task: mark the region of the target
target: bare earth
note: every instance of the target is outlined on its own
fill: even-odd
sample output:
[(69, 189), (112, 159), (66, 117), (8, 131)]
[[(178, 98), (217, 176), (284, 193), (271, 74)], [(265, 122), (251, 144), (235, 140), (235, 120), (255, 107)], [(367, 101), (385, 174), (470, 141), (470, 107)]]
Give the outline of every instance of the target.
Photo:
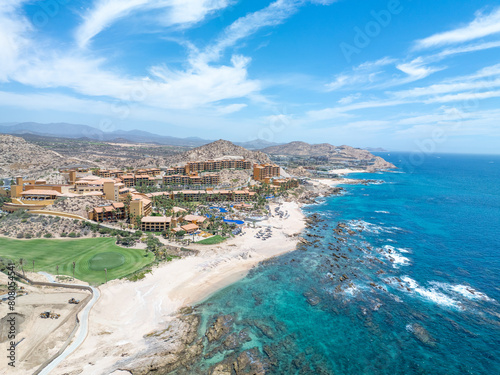
[(183, 306), (196, 304), (222, 288), (244, 277), (250, 269), (263, 260), (294, 250), (298, 242), (298, 235), (305, 226), (304, 217), (298, 204), (294, 202), (282, 203), (282, 210), (289, 213), (289, 217), (282, 218), (272, 217), (260, 225), (273, 227), (273, 236), (265, 241), (253, 237), (259, 229), (245, 228), (244, 234), (219, 245), (209, 246), (198, 245), (193, 247), (200, 251), (199, 255), (176, 260), (158, 267), (144, 279), (134, 283), (116, 280), (100, 287), (101, 297), (91, 312), (89, 334), (85, 342), (56, 369), (52, 374), (108, 374), (116, 370), (115, 363), (125, 357), (130, 357), (146, 349), (145, 335), (158, 329), (173, 319), (175, 312)]
[[(36, 370), (39, 365), (55, 354), (66, 340), (75, 326), (75, 315), (78, 305), (67, 303), (70, 298), (81, 300), (85, 299), (90, 293), (71, 291), (60, 288), (35, 287), (24, 285), (29, 295), (17, 296), (15, 306), (16, 320), (19, 324), (16, 328), (16, 343), (23, 339), (16, 348), (16, 357), (15, 368), (9, 367), (6, 355), (0, 356), (0, 374), (29, 374)], [(8, 326), (2, 321), (2, 328), (0, 334), (0, 349), (2, 353), (7, 353), (8, 343), (12, 340), (8, 340), (4, 329)], [(59, 319), (43, 319), (38, 316), (45, 311), (50, 311), (60, 314)], [(0, 307), (0, 317), (6, 320), (7, 314), (11, 313), (6, 302), (1, 302)], [(7, 280), (6, 274), (0, 273), (1, 282), (5, 284)]]

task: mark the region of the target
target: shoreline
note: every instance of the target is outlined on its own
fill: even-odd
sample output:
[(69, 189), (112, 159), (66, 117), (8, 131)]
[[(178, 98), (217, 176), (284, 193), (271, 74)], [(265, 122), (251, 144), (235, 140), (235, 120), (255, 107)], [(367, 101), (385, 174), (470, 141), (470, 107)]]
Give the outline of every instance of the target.
[[(237, 236), (223, 243), (214, 245), (190, 245), (189, 249), (198, 251), (198, 254), (156, 266), (144, 279), (134, 282), (123, 280), (113, 280), (99, 287), (102, 296), (91, 311), (89, 319), (89, 331), (86, 339), (80, 347), (54, 370), (52, 374), (123, 374), (118, 370), (126, 362), (126, 368), (134, 368), (134, 364), (144, 357), (145, 353), (158, 352), (161, 348), (152, 348), (147, 338), (173, 326), (182, 326), (182, 319), (179, 314), (180, 309), (193, 307), (207, 300), (216, 293), (242, 279), (261, 262), (297, 249), (303, 231), (306, 227), (306, 217), (302, 208), (311, 204), (317, 204), (316, 198), (329, 196), (338, 193), (337, 185), (349, 183), (361, 183), (365, 180), (342, 179), (311, 179), (313, 187), (307, 198), (313, 201), (305, 203), (302, 199), (286, 201), (280, 204), (282, 211), (287, 211), (289, 216), (281, 219), (276, 215), (258, 224), (257, 229), (246, 227), (243, 236)], [(254, 237), (261, 225), (272, 227), (273, 236), (265, 241)], [(183, 343), (180, 337), (173, 337), (171, 345), (177, 349)], [(277, 207), (278, 203), (271, 203), (272, 212)]]
[[(54, 370), (52, 374), (65, 374), (80, 370), (82, 374), (112, 373), (117, 370), (116, 365), (126, 357), (131, 358), (149, 349), (146, 340), (148, 334), (163, 329), (176, 319), (175, 314), (182, 308), (196, 305), (206, 300), (219, 291), (244, 278), (252, 268), (265, 260), (296, 250), (300, 235), (306, 225), (305, 216), (301, 209), (301, 204), (294, 202), (281, 203), (281, 209), (289, 212), (289, 217), (282, 219), (274, 216), (260, 224), (272, 226), (273, 236), (265, 241), (254, 237), (260, 228), (245, 228), (245, 233), (218, 245), (191, 245), (190, 249), (199, 251), (198, 255), (176, 260), (156, 267), (142, 280), (135, 282), (115, 280), (99, 287), (102, 296), (94, 307), (90, 315), (89, 334), (83, 344)], [(278, 204), (269, 204), (273, 210)]]

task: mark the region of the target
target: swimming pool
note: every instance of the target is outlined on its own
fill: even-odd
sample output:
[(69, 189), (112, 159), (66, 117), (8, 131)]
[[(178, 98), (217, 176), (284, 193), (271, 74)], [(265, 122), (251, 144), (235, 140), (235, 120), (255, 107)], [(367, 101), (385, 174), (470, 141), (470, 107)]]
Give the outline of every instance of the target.
[(238, 220), (232, 220), (224, 219), (223, 221), (227, 223), (234, 223), (238, 225), (240, 225), (244, 224), (244, 221)]
[(227, 213), (228, 211), (224, 208), (214, 206), (212, 207), (208, 207), (211, 209), (215, 209), (219, 210), (219, 212), (223, 213)]

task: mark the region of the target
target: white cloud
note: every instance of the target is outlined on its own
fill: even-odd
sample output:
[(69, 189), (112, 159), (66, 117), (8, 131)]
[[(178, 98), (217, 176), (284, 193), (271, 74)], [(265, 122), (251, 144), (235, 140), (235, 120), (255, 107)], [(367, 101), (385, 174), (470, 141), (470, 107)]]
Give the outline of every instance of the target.
[(247, 104), (241, 103), (235, 103), (237, 104), (233, 104), (222, 107), (220, 107), (216, 110), (221, 114), (229, 114), (237, 112), (247, 107)]
[(342, 98), (337, 102), (342, 105), (346, 105), (350, 104), (361, 97), (361, 93), (355, 93), (357, 94), (352, 94)]
[(455, 48), (449, 48), (442, 51), (435, 56), (440, 59), (444, 58), (458, 54), (474, 52), (495, 48), (500, 48), (500, 41), (491, 41), (493, 42), (488, 42), (472, 44), (467, 45)]
[(189, 25), (197, 23), (201, 21), (210, 14), (217, 10), (227, 7), (232, 2), (229, 0), (96, 0), (93, 7), (86, 12), (83, 16), (84, 21), (76, 31), (76, 39), (79, 46), (83, 48), (87, 46), (91, 39), (116, 22), (132, 14), (136, 15), (141, 13), (154, 11), (154, 15), (149, 19), (165, 27), (176, 25)]
[(469, 92), (439, 96), (425, 100), (424, 102), (428, 104), (431, 103), (443, 103), (460, 101), (465, 102), (473, 102), (481, 100), (500, 97), (500, 90), (493, 90), (495, 91), (477, 92)]
[(387, 57), (374, 61), (368, 61), (352, 68), (352, 72), (345, 73), (341, 73), (335, 76), (334, 80), (326, 85), (326, 91), (334, 91), (349, 86), (356, 86), (368, 84), (372, 84), (377, 81), (382, 79), (381, 74), (385, 72), (383, 68), (390, 65), (394, 65), (397, 60)]
[[(408, 90), (401, 91), (393, 93), (394, 96), (400, 98), (416, 98), (426, 96), (432, 96), (454, 92), (476, 90), (482, 90), (500, 86), (500, 78), (496, 78), (500, 75), (500, 64), (486, 67), (470, 75), (456, 77), (440, 83), (424, 87), (418, 87)], [(490, 78), (485, 81), (484, 78)]]
[(0, 8), (0, 49), (1, 53), (0, 64), (0, 81), (8, 81), (9, 74), (16, 69), (19, 63), (19, 56), (30, 44), (28, 35), (32, 31), (30, 23), (21, 12), (19, 8), (27, 0), (4, 0)]
[(226, 49), (233, 46), (239, 41), (255, 33), (263, 27), (275, 26), (281, 24), (298, 10), (300, 6), (304, 4), (306, 0), (276, 0), (267, 7), (240, 18), (226, 28), (222, 34), (215, 43), (206, 48), (203, 53), (199, 54), (197, 58), (201, 63), (205, 63), (217, 60)]
[(415, 49), (424, 49), (446, 45), (466, 42), (491, 35), (500, 33), (500, 8), (497, 8), (489, 14), (477, 13), (475, 19), (467, 25), (453, 30), (433, 35), (424, 39), (418, 40), (415, 44)]
[(386, 129), (392, 127), (393, 125), (391, 122), (382, 120), (361, 120), (363, 121), (358, 121), (347, 123), (344, 127), (345, 129), (349, 129), (357, 131), (377, 131)]
[(444, 68), (431, 67), (427, 66), (423, 58), (420, 57), (413, 60), (408, 63), (401, 63), (395, 67), (409, 76), (405, 79), (403, 79), (403, 83), (406, 83), (425, 78), (433, 73), (443, 69)]
[(410, 103), (408, 101), (400, 100), (374, 100), (372, 101), (368, 101), (351, 104), (345, 106), (341, 106), (309, 111), (307, 113), (306, 119), (314, 121), (320, 121), (333, 119), (337, 118), (341, 118), (352, 117), (353, 115), (349, 113), (353, 111), (372, 108), (376, 108), (396, 106)]

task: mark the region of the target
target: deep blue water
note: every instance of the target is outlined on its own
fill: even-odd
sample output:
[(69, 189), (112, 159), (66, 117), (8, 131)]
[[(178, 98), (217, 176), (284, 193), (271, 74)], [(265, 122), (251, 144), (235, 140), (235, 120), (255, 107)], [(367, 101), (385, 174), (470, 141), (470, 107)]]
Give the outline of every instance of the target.
[[(400, 167), (397, 172), (355, 175), (350, 177), (381, 180), (379, 184), (346, 186), (344, 195), (327, 198), (305, 209), (308, 214), (319, 213), (324, 221), (305, 231), (304, 237), (317, 243), (259, 265), (243, 280), (219, 292), (199, 306), (203, 319), (200, 335), (220, 313), (234, 315), (234, 331), (247, 331), (251, 340), (236, 352), (255, 347), (259, 348), (271, 374), (500, 374), (500, 156), (431, 155), (415, 166), (408, 154), (385, 154), (385, 158)], [(232, 350), (223, 350), (216, 354), (210, 354), (193, 369), (194, 373), (206, 373), (211, 366), (232, 354)], [(341, 235), (332, 231), (340, 222), (346, 228)], [(214, 349), (215, 343), (206, 352)]]

